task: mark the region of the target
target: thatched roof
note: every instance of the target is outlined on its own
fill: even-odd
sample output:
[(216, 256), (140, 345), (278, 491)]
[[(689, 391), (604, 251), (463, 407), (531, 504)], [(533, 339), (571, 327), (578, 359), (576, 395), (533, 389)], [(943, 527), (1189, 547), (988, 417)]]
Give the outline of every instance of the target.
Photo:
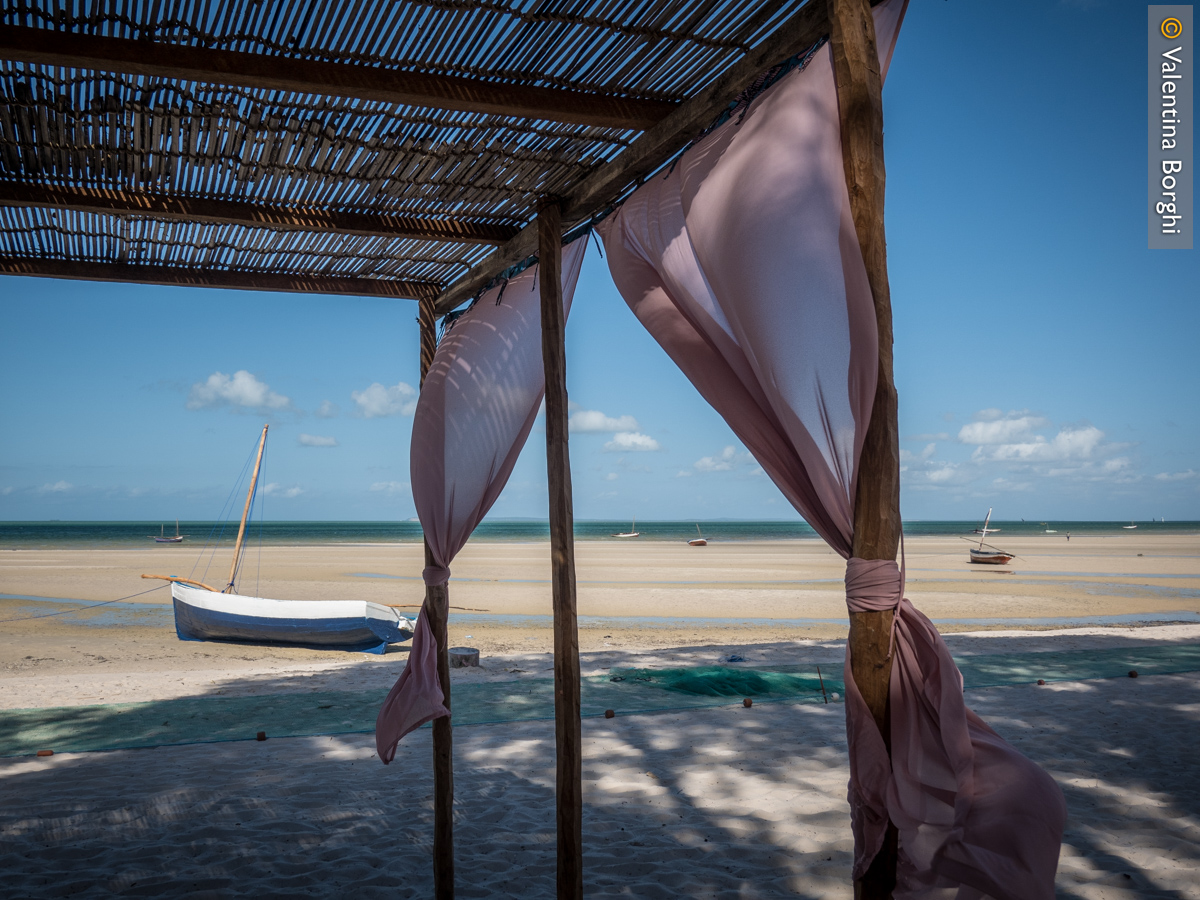
[(541, 195), (563, 197), (567, 225), (585, 221), (668, 160), (764, 68), (804, 49), (824, 28), (824, 3), (798, 0), (368, 0), (347, 4), (305, 0), (15, 0), (0, 10), (0, 272), (71, 277), (433, 298), (446, 310), (533, 249), (529, 225)]

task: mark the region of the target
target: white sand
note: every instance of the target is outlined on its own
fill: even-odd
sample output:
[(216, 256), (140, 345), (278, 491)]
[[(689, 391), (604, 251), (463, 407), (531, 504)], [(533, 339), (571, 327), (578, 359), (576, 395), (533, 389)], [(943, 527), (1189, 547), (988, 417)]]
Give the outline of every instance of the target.
[[(379, 764), (371, 735), (308, 737), (0, 760), (0, 897), (122, 896), (429, 897), (432, 818), (429, 730), (405, 739), (392, 766)], [(775, 703), (584, 721), (586, 886), (591, 897), (848, 897), (851, 854), (843, 707)], [(1021, 750), (1049, 770), (1066, 791), (1070, 815), (1059, 875), (1059, 896), (1075, 898), (1200, 898), (1200, 673), (970, 690), (967, 701)], [(791, 617), (843, 617), (841, 561), (816, 541), (688, 549), (683, 546), (580, 545), (580, 612), (600, 617), (580, 630), (585, 674), (623, 665), (709, 664), (734, 651), (753, 664), (816, 662), (840, 670), (845, 624), (796, 625)], [(404, 647), (382, 657), (177, 641), (165, 624), (102, 625), (86, 613), (0, 625), (0, 709), (329, 690), (387, 690), (407, 660)], [(927, 538), (908, 542), (909, 597), (932, 617), (955, 620), (944, 630), (970, 631), (972, 619), (1145, 615), (1200, 611), (1200, 536), (1118, 537), (1063, 540), (1028, 538), (1013, 542), (1020, 565), (998, 570), (966, 565), (962, 542)], [(553, 724), (546, 721), (456, 728), (458, 896), (539, 898), (554, 896)], [(545, 546), (470, 544), (457, 565), (451, 602), (527, 619), (524, 624), (464, 616), (451, 625), (451, 641), (483, 649), (483, 667), (453, 672), (453, 682), (550, 677)], [(280, 597), (350, 596), (397, 603), (420, 599), (414, 547), (283, 548), (265, 569)], [(0, 593), (103, 601), (143, 589), (140, 571), (185, 570), (173, 553), (149, 550), (19, 550), (0, 554)], [(1200, 641), (1200, 625), (1016, 630), (948, 634), (954, 653), (1014, 653)], [(29, 614), (20, 600), (0, 601), (0, 618)], [(360, 578), (362, 571), (400, 575), (398, 580)], [(672, 617), (667, 626), (637, 619), (645, 615)]]
[[(431, 809), (430, 733), (426, 728), (405, 739), (391, 767), (379, 764), (370, 735), (280, 739), (0, 761), (0, 864), (6, 897), (98, 896), (430, 897)], [(780, 703), (584, 721), (586, 892), (593, 897), (848, 897), (852, 842), (844, 790), (848, 776), (842, 707)], [(994, 688), (968, 692), (968, 702), (1009, 740), (1052, 773), (1067, 794), (1070, 818), (1059, 874), (1060, 896), (1087, 898), (1200, 898), (1200, 674)], [(548, 898), (554, 895), (553, 724), (543, 721), (455, 729), (458, 896)], [(1198, 625), (1157, 628), (965, 634), (948, 639), (955, 653), (996, 653), (1200, 640)], [(291, 674), (306, 687), (354, 688), (378, 680), (380, 668), (305, 664)], [(710, 647), (647, 654), (588, 654), (583, 665), (590, 672), (611, 664), (710, 661)], [(757, 662), (840, 659), (839, 641), (760, 647)], [(455, 672), (458, 679), (540, 676), (547, 656), (493, 658), (484, 672)], [(141, 678), (124, 682), (129, 700), (195, 695), (201, 684)], [(251, 694), (256, 683), (280, 690), (279, 670), (248, 677), (242, 670), (236, 682)]]

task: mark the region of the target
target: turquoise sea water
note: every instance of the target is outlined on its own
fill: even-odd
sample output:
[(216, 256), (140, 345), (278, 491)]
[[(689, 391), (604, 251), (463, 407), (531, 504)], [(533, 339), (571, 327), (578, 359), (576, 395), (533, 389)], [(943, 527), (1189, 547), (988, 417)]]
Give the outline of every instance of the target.
[[(164, 523), (168, 534), (173, 533), (174, 522), (94, 522), (42, 521), (38, 522), (0, 522), (0, 548), (35, 548), (148, 545), (148, 536), (157, 534)], [(248, 524), (248, 542), (274, 544), (400, 543), (419, 542), (423, 535), (419, 522), (320, 522), (255, 521)], [(642, 541), (684, 541), (695, 537), (697, 524), (710, 542), (816, 539), (816, 533), (803, 521), (639, 521), (636, 526)], [(1042, 535), (1062, 540), (1067, 532), (1082, 535), (1127, 535), (1200, 533), (1200, 522), (1138, 522), (1136, 532), (1123, 529), (1130, 522), (1070, 521), (1044, 522), (992, 522), (1002, 537)], [(534, 520), (495, 520), (482, 523), (473, 536), (480, 541), (546, 541), (550, 535), (547, 522)], [(180, 531), (188, 536), (184, 543), (201, 546), (207, 541), (233, 542), (238, 523), (191, 522), (180, 522)], [(946, 521), (906, 521), (905, 535), (967, 535), (982, 522)], [(611, 535), (630, 530), (631, 522), (583, 520), (575, 522), (576, 540), (621, 541)]]

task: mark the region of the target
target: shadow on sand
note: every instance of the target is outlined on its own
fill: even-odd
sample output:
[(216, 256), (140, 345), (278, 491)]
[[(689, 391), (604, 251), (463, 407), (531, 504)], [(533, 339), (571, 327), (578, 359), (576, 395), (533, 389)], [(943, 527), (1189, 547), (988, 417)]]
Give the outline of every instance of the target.
[[(8, 897), (82, 896), (431, 897), (432, 788), (429, 732), (423, 729), (404, 740), (392, 766), (379, 765), (370, 735), (320, 735), (0, 761), (0, 865)], [(585, 874), (589, 897), (802, 898), (849, 897), (850, 838), (843, 709), (838, 705), (779, 703), (585, 720)], [(1195, 748), (1200, 732), (1200, 678), (1162, 675), (1140, 678), (970, 690), (968, 702), (1004, 736), (1051, 772), (1066, 792), (1070, 816), (1059, 877), (1059, 897), (1194, 898), (1200, 872), (1200, 782)], [(554, 896), (554, 813), (553, 722), (530, 721), (455, 729), (457, 896), (541, 898)], [(221, 690), (277, 696), (301, 693), (293, 676), (224, 681)], [(325, 692), (339, 688), (335, 677), (322, 683)], [(773, 649), (745, 648), (754, 657)]]

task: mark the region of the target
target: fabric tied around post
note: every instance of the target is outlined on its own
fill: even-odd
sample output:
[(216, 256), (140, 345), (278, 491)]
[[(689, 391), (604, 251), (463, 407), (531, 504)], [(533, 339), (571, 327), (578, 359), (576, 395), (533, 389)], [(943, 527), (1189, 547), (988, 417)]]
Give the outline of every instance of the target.
[[(414, 414), (409, 470), (414, 500), (432, 561), (422, 572), (427, 589), (443, 589), (450, 579), (450, 564), (500, 495), (534, 424), (544, 394), (538, 268), (533, 266), (486, 291), (441, 338), (424, 381)], [(381, 762), (391, 762), (399, 739), (433, 718), (450, 714), (437, 674), (437, 645), (423, 610), (417, 620), (408, 664), (385, 701), (377, 717), (376, 740)], [(577, 240), (563, 248), (562, 287), (564, 314), (568, 314), (586, 249), (586, 240)]]
[(935, 626), (903, 596), (903, 573), (894, 561), (850, 558), (846, 574), (847, 607), (851, 613), (894, 611), (890, 659), (889, 710), (890, 751), (854, 681), (849, 646), (844, 669), (848, 742), (852, 762), (849, 794), (856, 845), (854, 878), (861, 878), (883, 845), (889, 819), (900, 832), (895, 900), (943, 895), (961, 900), (1050, 900), (1054, 895), (1054, 880), (1067, 808), (1061, 790), (1047, 773), (1016, 751), (964, 704), (962, 676)]
[(436, 586), (446, 584), (449, 580), (451, 573), (450, 569), (446, 566), (436, 564), (432, 564), (424, 568), (422, 574), (424, 583), (428, 586)]

